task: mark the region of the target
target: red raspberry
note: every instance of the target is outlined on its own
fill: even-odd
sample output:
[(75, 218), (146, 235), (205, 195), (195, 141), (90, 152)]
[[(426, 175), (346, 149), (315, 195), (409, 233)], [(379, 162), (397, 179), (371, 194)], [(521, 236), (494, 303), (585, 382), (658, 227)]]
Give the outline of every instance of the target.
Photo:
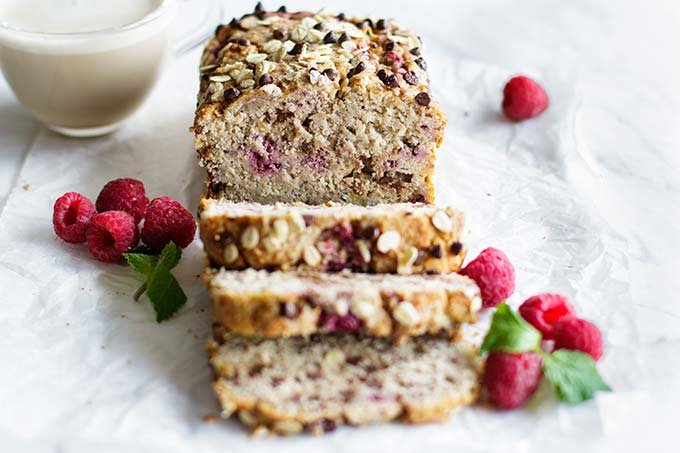
[(482, 251), (479, 256), (466, 265), (460, 272), (462, 275), (466, 275), (474, 280), (480, 288), (484, 308), (494, 307), (507, 298), (514, 292), (515, 284), (515, 277), (514, 268), (504, 253), (497, 249), (491, 247)]
[(603, 355), (603, 341), (601, 332), (594, 324), (586, 320), (575, 317), (566, 317), (561, 320), (555, 325), (553, 333), (555, 342), (554, 349), (564, 349), (581, 351), (590, 355), (596, 362)]
[(524, 319), (541, 332), (543, 339), (553, 339), (553, 335), (554, 325), (565, 316), (570, 316), (574, 315), (574, 310), (565, 297), (559, 294), (545, 293), (533, 296), (524, 301), (519, 308), (519, 312)]
[(488, 355), (484, 371), (483, 384), (492, 399), (498, 407), (505, 409), (513, 409), (522, 405), (538, 388), (542, 374), (540, 356), (533, 352), (517, 353), (493, 352)]
[(196, 223), (191, 213), (178, 202), (166, 196), (162, 196), (152, 200), (146, 211), (145, 220), (141, 234), (141, 238), (146, 245), (157, 251), (162, 250), (165, 245), (171, 241), (181, 248), (185, 248), (193, 241), (196, 229)]
[(115, 211), (123, 211), (128, 213), (134, 217), (136, 223), (139, 223), (144, 216), (149, 201), (145, 193), (145, 189), (143, 183), (139, 180), (128, 178), (121, 178), (108, 182), (102, 189), (96, 201), (96, 205), (98, 212)]
[(86, 232), (88, 247), (95, 259), (104, 262), (117, 262), (122, 258), (122, 254), (136, 246), (139, 240), (139, 232), (134, 218), (128, 213), (121, 211), (109, 211), (98, 214), (92, 221)]
[(514, 121), (520, 121), (532, 118), (537, 116), (547, 109), (549, 102), (547, 95), (543, 88), (530, 78), (523, 76), (515, 76), (504, 86), (502, 107), (504, 114), (510, 119)]
[(97, 213), (94, 205), (90, 200), (78, 193), (74, 192), (68, 192), (57, 199), (54, 205), (52, 219), (55, 232), (57, 236), (69, 243), (81, 243), (86, 241), (86, 228)]

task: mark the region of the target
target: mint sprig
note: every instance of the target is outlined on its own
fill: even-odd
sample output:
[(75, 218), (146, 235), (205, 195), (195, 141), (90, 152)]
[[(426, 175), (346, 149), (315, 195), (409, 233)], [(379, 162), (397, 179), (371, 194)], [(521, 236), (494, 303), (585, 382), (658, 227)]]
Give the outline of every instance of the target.
[(501, 303), (494, 314), (490, 328), (480, 348), (480, 353), (495, 352), (508, 352), (512, 353), (533, 352), (541, 356), (544, 376), (555, 386), (557, 395), (560, 401), (572, 404), (578, 403), (592, 398), (597, 391), (607, 391), (611, 390), (598, 373), (595, 362), (591, 356), (582, 352), (560, 349), (548, 354), (541, 349), (541, 334), (505, 303)]
[(182, 250), (170, 241), (159, 254), (146, 253), (148, 250), (136, 250), (123, 255), (130, 267), (145, 278), (145, 282), (137, 291), (133, 297), (137, 301), (142, 294), (146, 293), (156, 313), (156, 319), (159, 323), (172, 317), (187, 301), (186, 295), (176, 279), (170, 271), (179, 263), (182, 255)]

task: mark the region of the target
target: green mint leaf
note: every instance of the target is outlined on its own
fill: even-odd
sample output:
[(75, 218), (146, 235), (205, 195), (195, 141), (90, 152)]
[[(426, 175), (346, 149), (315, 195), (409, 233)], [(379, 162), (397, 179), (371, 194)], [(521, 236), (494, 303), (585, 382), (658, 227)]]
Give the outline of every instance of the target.
[(168, 270), (174, 268), (179, 262), (182, 256), (182, 249), (177, 246), (171, 241), (163, 248), (159, 256), (158, 265), (164, 266)]
[(162, 256), (148, 280), (146, 292), (156, 313), (156, 319), (159, 323), (172, 317), (187, 300), (187, 297), (179, 284), (168, 268), (163, 263)]
[(575, 404), (592, 398), (595, 392), (611, 390), (599, 374), (594, 361), (590, 355), (577, 351), (561, 349), (543, 357), (543, 368), (544, 374), (549, 381), (555, 385), (557, 395), (560, 401)]
[(480, 353), (496, 351), (511, 352), (515, 353), (531, 351), (537, 351), (540, 349), (541, 333), (528, 323), (515, 312), (505, 303), (500, 303), (493, 316), (490, 328), (481, 346)]
[(124, 253), (123, 255), (127, 263), (137, 272), (147, 278), (149, 277), (156, 266), (158, 262), (158, 255), (152, 255), (140, 253), (128, 252), (130, 253)]

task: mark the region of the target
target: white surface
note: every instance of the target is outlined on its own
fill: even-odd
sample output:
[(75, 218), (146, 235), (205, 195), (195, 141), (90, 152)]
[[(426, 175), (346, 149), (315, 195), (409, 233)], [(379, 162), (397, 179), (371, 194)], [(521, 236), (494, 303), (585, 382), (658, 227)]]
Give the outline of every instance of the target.
[[(125, 267), (93, 263), (84, 248), (58, 242), (50, 227), (52, 201), (66, 190), (78, 190), (93, 197), (110, 178), (126, 175), (143, 179), (151, 195), (169, 194), (194, 208), (200, 188), (188, 127), (191, 123), (196, 85), (196, 53), (181, 61), (163, 80), (143, 110), (117, 134), (99, 140), (69, 140), (42, 130), (32, 143), (35, 127), (2, 86), (0, 94), (0, 188), (16, 181), (0, 221), (0, 283), (3, 305), (0, 317), (0, 440), (2, 451), (116, 452), (127, 451), (382, 451), (394, 453), (405, 451), (677, 451), (674, 427), (680, 411), (680, 309), (677, 265), (680, 197), (679, 179), (680, 111), (677, 47), (680, 37), (680, 5), (676, 2), (600, 1), (394, 1), (382, 6), (349, 0), (336, 3), (346, 12), (366, 12), (392, 16), (422, 32), (436, 97), (449, 115), (448, 136), (439, 155), (439, 202), (452, 202), (468, 213), (473, 254), (490, 244), (506, 250), (518, 269), (518, 290), (511, 300), (515, 305), (532, 293), (548, 290), (566, 293), (583, 315), (595, 321), (605, 332), (606, 351), (599, 368), (615, 391), (576, 407), (560, 406), (545, 388), (526, 410), (504, 413), (476, 407), (455, 415), (447, 424), (412, 427), (396, 425), (358, 429), (345, 428), (323, 438), (249, 439), (236, 422), (203, 423), (200, 417), (218, 410), (209, 388), (210, 375), (202, 345), (210, 326), (205, 292), (197, 277), (203, 260), (197, 246), (190, 248), (177, 272), (191, 299), (176, 319), (156, 326), (148, 303), (137, 305), (129, 299), (139, 281)], [(497, 114), (503, 82), (514, 73), (527, 73), (540, 79), (551, 97), (551, 108), (537, 120), (513, 125)], [(18, 177), (14, 175), (28, 146), (30, 150)], [(291, 10), (316, 2), (290, 1)]]

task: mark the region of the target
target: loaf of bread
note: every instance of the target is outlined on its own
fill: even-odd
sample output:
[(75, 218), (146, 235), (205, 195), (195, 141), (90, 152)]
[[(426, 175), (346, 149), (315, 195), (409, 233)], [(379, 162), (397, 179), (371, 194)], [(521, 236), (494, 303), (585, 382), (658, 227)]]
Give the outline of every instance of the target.
[(255, 339), (229, 334), (218, 328), (207, 346), (215, 376), (213, 387), (223, 410), (223, 417), (236, 416), (255, 433), (294, 434), (307, 431), (317, 435), (333, 430), (341, 424), (362, 425), (398, 419), (407, 423), (424, 423), (446, 419), (453, 408), (474, 402), (479, 391), (479, 368), (474, 348), (465, 342), (450, 343), (448, 339), (428, 336), (414, 337), (400, 345), (394, 345), (389, 340), (348, 334), (270, 339)]
[(463, 262), (465, 251), (461, 242), (464, 215), (452, 208), (418, 203), (364, 206), (331, 204), (316, 206), (293, 204), (263, 205), (248, 203), (236, 203), (205, 199), (200, 204), (200, 236), (213, 267), (235, 270), (251, 267), (256, 269), (281, 270), (304, 269), (333, 272), (348, 269), (356, 272), (409, 274), (418, 273), (445, 273), (457, 271)]
[(475, 322), (475, 315), (481, 306), (480, 290), (472, 279), (457, 274), (437, 275), (376, 275), (343, 273), (305, 273), (256, 271), (251, 269), (243, 271), (208, 270), (205, 276), (212, 302), (214, 322), (224, 326), (234, 333), (269, 337), (302, 335), (337, 332), (357, 332), (373, 336), (390, 336), (401, 341), (409, 336), (445, 333), (454, 338), (460, 323)]
[(204, 50), (201, 63), (200, 89), (193, 130), (201, 164), (207, 169), (210, 196), (233, 200), (266, 203), (296, 201), (317, 204), (332, 201), (365, 205), (396, 202), (432, 202), (435, 150), (443, 139), (445, 121), (442, 112), (431, 97), (425, 61), (421, 55), (422, 44), (417, 35), (388, 20), (354, 19), (321, 13), (301, 12), (267, 12), (259, 8), (254, 12), (219, 28)]

